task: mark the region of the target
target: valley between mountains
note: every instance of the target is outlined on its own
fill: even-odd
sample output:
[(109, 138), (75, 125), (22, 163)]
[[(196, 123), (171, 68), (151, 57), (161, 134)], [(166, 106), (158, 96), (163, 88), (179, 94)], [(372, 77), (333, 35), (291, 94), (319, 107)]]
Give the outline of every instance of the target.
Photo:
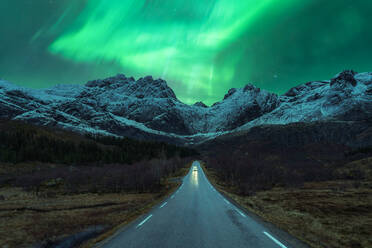
[(358, 73), (348, 70), (335, 75), (331, 80), (307, 82), (278, 95), (248, 84), (244, 88), (230, 89), (221, 101), (208, 106), (200, 102), (190, 105), (183, 104), (164, 80), (149, 76), (136, 80), (121, 74), (106, 79), (90, 81), (83, 85), (59, 85), (46, 89), (29, 89), (0, 79), (0, 247), (123, 247), (123, 243), (130, 247), (187, 247), (189, 243), (196, 247), (243, 247), (265, 247), (364, 248), (371, 247), (372, 209), (372, 72)]
[[(107, 79), (90, 81), (84, 85), (59, 85), (48, 89), (38, 90), (19, 87), (5, 81), (0, 81), (0, 118), (19, 120), (38, 125), (61, 128), (82, 133), (93, 133), (107, 135), (123, 136), (138, 139), (164, 141), (175, 144), (184, 145), (194, 145), (220, 136), (248, 130), (252, 127), (263, 125), (281, 125), (301, 122), (305, 123), (318, 122), (356, 123), (367, 128), (372, 115), (372, 73), (358, 73), (351, 71), (344, 71), (328, 81), (317, 81), (305, 83), (291, 89), (281, 96), (268, 92), (248, 83), (244, 88), (236, 89), (230, 89), (223, 99), (209, 107), (200, 102), (191, 105), (187, 105), (179, 101), (173, 91), (164, 80), (159, 79), (155, 80), (150, 76), (136, 80), (121, 74)], [(358, 146), (363, 144), (356, 143), (352, 145)]]

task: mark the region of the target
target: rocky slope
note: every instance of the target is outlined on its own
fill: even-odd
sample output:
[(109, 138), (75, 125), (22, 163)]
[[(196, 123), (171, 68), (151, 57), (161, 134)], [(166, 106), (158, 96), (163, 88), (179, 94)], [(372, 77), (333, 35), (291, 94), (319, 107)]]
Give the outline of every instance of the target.
[(358, 74), (352, 71), (345, 71), (332, 78), (331, 81), (309, 82), (298, 86), (291, 89), (279, 98), (280, 104), (276, 109), (269, 113), (263, 115), (239, 128), (242, 130), (262, 124), (284, 124), (296, 122), (329, 121), (356, 121), (371, 120), (372, 116), (372, 73), (362, 73)]
[(335, 76), (331, 81), (311, 82), (293, 88), (281, 96), (266, 91), (249, 84), (239, 89), (230, 89), (223, 99), (209, 107), (200, 102), (193, 105), (186, 105), (179, 101), (173, 91), (164, 80), (159, 79), (155, 80), (150, 76), (136, 80), (120, 75), (102, 80), (91, 81), (83, 85), (60, 85), (48, 89), (38, 90), (19, 87), (5, 81), (0, 81), (0, 118), (21, 120), (44, 126), (56, 126), (79, 132), (91, 132), (145, 139), (155, 139), (180, 144), (188, 144), (197, 143), (223, 134), (250, 129), (252, 127), (264, 124), (286, 124), (296, 122), (332, 121), (366, 122), (370, 123), (372, 115), (372, 73), (362, 73), (358, 74), (352, 71), (345, 71)]

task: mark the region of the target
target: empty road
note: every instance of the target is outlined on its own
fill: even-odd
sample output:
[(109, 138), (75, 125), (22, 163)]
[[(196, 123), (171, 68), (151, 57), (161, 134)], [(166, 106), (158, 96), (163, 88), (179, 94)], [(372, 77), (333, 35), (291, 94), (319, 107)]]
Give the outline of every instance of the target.
[(221, 195), (210, 183), (202, 170), (198, 161), (195, 161), (192, 166), (188, 174), (184, 177), (183, 182), (176, 192), (163, 202), (141, 217), (129, 225), (123, 228), (110, 238), (99, 245), (99, 247), (110, 248), (134, 248), (157, 247), (165, 248), (170, 247), (175, 248), (198, 247), (213, 248), (221, 247), (244, 248), (289, 248), (306, 247), (289, 235), (271, 226), (268, 230), (268, 225), (260, 223), (256, 219), (251, 217)]

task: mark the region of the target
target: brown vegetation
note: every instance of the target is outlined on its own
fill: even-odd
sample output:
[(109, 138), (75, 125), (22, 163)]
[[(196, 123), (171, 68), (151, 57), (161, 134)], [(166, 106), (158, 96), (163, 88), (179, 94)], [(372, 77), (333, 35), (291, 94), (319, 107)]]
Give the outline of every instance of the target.
[(17, 188), (3, 188), (0, 192), (6, 199), (0, 203), (0, 246), (17, 247), (28, 247), (33, 244), (40, 243), (46, 244), (55, 242), (62, 237), (74, 234), (92, 226), (97, 226), (101, 225), (107, 228), (117, 225), (125, 221), (134, 213), (136, 213), (159, 196), (155, 193), (151, 194), (122, 194), (118, 193), (104, 194), (95, 194), (89, 193), (73, 195), (60, 195), (52, 197), (40, 197)]
[[(65, 187), (66, 181), (53, 179), (42, 181), (42, 185), (37, 190), (28, 183), (26, 188), (11, 186), (0, 187), (0, 247), (28, 247), (32, 244), (38, 243), (46, 246), (59, 241), (64, 237), (80, 232), (90, 227), (102, 227), (106, 233), (119, 225), (127, 223), (142, 214), (168, 194), (178, 185), (177, 180), (169, 180), (169, 178), (185, 175), (185, 166), (191, 165), (184, 160), (177, 161), (152, 161), (151, 166), (156, 167), (160, 164), (175, 164), (176, 168), (173, 172), (162, 178), (158, 187), (153, 188), (147, 192), (137, 193), (135, 188), (129, 191), (122, 188), (116, 188), (115, 184), (98, 184), (93, 188), (93, 182), (86, 185), (82, 182), (76, 186), (77, 191), (72, 192), (69, 187)], [(40, 175), (58, 175), (53, 173), (63, 171), (66, 166), (46, 165), (39, 165), (36, 169), (29, 164), (19, 165), (18, 171), (12, 164), (12, 173), (17, 172), (20, 178), (27, 177), (27, 174), (33, 171), (53, 171), (52, 174), (44, 172)], [(92, 176), (97, 179), (96, 173), (101, 172), (92, 168), (92, 173), (84, 176)], [(106, 175), (101, 178), (107, 178), (107, 183), (114, 174)], [(9, 171), (3, 166), (0, 174), (4, 175), (4, 171)], [(121, 172), (115, 169), (116, 174)], [(74, 175), (74, 169), (70, 172)], [(62, 178), (60, 173), (58, 178)], [(115, 178), (111, 178), (115, 182)]]
[[(162, 180), (175, 172), (186, 164), (185, 159), (175, 158), (176, 159), (164, 160), (158, 159), (136, 163), (131, 165), (123, 165), (119, 164), (99, 166), (74, 166), (54, 165), (48, 166), (28, 165), (33, 168), (26, 173), (20, 173), (20, 171), (10, 169), (7, 173), (0, 175), (0, 186), (7, 186), (20, 187), (25, 190), (35, 192), (37, 195), (47, 190), (49, 194), (58, 194), (63, 191), (66, 194), (87, 193), (105, 193), (134, 192), (138, 193), (145, 192), (157, 192), (162, 186)], [(6, 167), (17, 167), (17, 165), (9, 165)]]
[(313, 248), (363, 248), (372, 247), (371, 231), (372, 227), (372, 149), (371, 145), (372, 129), (365, 124), (347, 122), (315, 122), (313, 123), (297, 123), (285, 125), (267, 125), (256, 127), (244, 132), (222, 136), (199, 146), (204, 156), (205, 165), (209, 176), (218, 188), (244, 207), (308, 243)]
[(95, 236), (100, 232), (112, 230), (117, 225), (131, 221), (155, 204), (178, 185), (178, 181), (170, 178), (183, 175), (185, 171), (184, 166), (190, 166), (188, 157), (196, 152), (187, 148), (170, 145), (164, 143), (139, 141), (130, 139), (99, 136), (83, 136), (61, 130), (38, 127), (20, 122), (6, 121), (0, 121), (0, 247), (28, 247), (35, 243), (45, 247), (58, 243), (61, 239), (93, 227)]
[(265, 220), (272, 223), (285, 230), (304, 241), (314, 248), (363, 248), (372, 247), (372, 240), (371, 236), (372, 224), (372, 176), (371, 172), (372, 164), (372, 157), (346, 164), (337, 170), (336, 174), (352, 175), (357, 171), (365, 176), (364, 180), (356, 179), (325, 181), (305, 182), (301, 186), (281, 187), (277, 186), (264, 190), (259, 190), (243, 196), (237, 188), (222, 180), (219, 174), (211, 167), (207, 164), (207, 174), (217, 188), (248, 210), (260, 216)]

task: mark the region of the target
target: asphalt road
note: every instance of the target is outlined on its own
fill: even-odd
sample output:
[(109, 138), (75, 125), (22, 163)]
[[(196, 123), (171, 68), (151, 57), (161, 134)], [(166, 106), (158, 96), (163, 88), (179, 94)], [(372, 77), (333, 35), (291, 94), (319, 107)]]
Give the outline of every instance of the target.
[(183, 182), (177, 191), (162, 203), (155, 207), (147, 214), (141, 217), (129, 225), (120, 230), (114, 235), (99, 245), (99, 247), (112, 248), (131, 248), (158, 247), (165, 248), (170, 247), (175, 248), (196, 247), (215, 248), (219, 247), (246, 248), (250, 247), (255, 248), (293, 248), (304, 247), (303, 244), (284, 232), (268, 226), (262, 222), (251, 216), (230, 202), (217, 191), (209, 182), (201, 168), (199, 162), (195, 161), (192, 166), (188, 174), (184, 177)]

